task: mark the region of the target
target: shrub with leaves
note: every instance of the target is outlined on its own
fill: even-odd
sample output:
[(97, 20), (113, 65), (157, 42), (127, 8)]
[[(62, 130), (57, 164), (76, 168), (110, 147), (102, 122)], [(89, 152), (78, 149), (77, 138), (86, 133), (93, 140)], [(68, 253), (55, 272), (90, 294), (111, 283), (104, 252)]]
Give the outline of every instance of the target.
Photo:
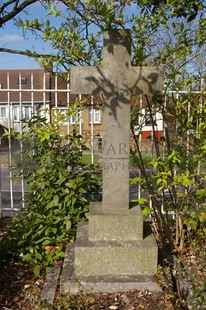
[[(171, 97), (167, 94), (167, 105), (163, 103), (165, 99), (154, 96), (150, 98), (145, 95), (145, 105), (150, 113), (150, 118), (152, 130), (153, 158), (149, 162), (145, 162), (144, 157), (139, 145), (139, 136), (135, 136), (135, 130), (141, 134), (145, 119), (141, 115), (142, 123), (138, 124), (139, 128), (134, 130), (134, 125), (132, 128), (135, 146), (131, 153), (131, 160), (136, 164), (139, 169), (139, 175), (132, 180), (133, 184), (138, 184), (143, 192), (147, 193), (147, 201), (144, 197), (136, 201), (143, 206), (145, 215), (152, 214), (154, 229), (159, 245), (165, 249), (168, 253), (175, 253), (182, 252), (194, 236), (198, 238), (205, 234), (206, 229), (205, 188), (206, 175), (205, 170), (205, 97), (201, 92), (197, 95), (189, 92), (181, 96), (175, 96)], [(164, 127), (163, 136), (160, 140), (156, 134), (156, 126), (155, 111), (161, 111)]]
[(25, 143), (25, 150), (22, 163), (21, 172), (27, 183), (27, 190), (26, 199), (27, 209), (19, 216), (15, 216), (12, 220), (11, 227), (3, 242), (9, 251), (14, 251), (26, 261), (33, 265), (35, 274), (49, 266), (56, 260), (64, 256), (64, 248), (66, 242), (74, 240), (78, 221), (85, 221), (87, 217), (89, 200), (98, 193), (100, 182), (95, 172), (96, 166), (92, 165), (87, 165), (82, 162), (82, 155), (85, 147), (81, 137), (75, 130), (69, 135), (61, 135), (59, 132), (60, 121), (53, 124), (48, 123), (44, 117), (35, 116), (28, 122), (28, 131), (18, 137)]
[[(134, 200), (143, 208), (143, 214), (150, 217), (153, 231), (164, 256), (164, 266), (168, 265), (171, 272), (167, 277), (174, 290), (182, 301), (190, 292), (179, 285), (182, 276), (176, 271), (183, 269), (184, 281), (192, 284), (191, 300), (185, 300), (191, 305), (192, 309), (202, 309), (205, 305), (205, 279), (203, 271), (205, 267), (206, 198), (206, 173), (205, 169), (206, 131), (206, 99), (203, 90), (194, 93), (188, 89), (187, 94), (165, 94), (163, 98), (145, 96), (145, 107), (149, 112), (152, 131), (151, 140), (151, 154), (153, 158), (145, 162), (145, 157), (141, 149), (141, 139), (142, 129), (146, 122), (146, 115), (141, 115), (137, 104), (137, 111), (132, 116), (134, 120), (139, 117), (140, 121), (136, 126), (132, 125), (132, 132), (135, 143), (131, 155), (131, 162), (135, 164), (138, 172), (136, 177), (132, 179), (132, 184), (137, 185), (141, 196)], [(164, 128), (162, 137), (158, 138), (156, 131), (156, 111), (161, 112)], [(184, 86), (186, 90), (186, 82)]]

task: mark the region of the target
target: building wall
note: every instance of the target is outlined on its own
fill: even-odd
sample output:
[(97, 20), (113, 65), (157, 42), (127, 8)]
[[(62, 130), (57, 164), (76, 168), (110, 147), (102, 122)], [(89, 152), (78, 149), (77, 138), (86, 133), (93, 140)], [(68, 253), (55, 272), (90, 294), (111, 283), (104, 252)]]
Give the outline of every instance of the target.
[[(38, 105), (49, 110), (48, 114), (46, 114), (48, 121), (54, 122), (56, 109), (62, 112), (70, 108), (79, 106), (78, 101), (82, 101), (80, 112), (82, 116), (80, 121), (76, 124), (78, 132), (86, 139), (88, 147), (93, 143), (101, 144), (103, 128), (102, 122), (103, 112), (103, 99), (101, 95), (90, 96), (88, 95), (76, 95), (70, 93), (67, 73), (56, 74), (52, 74), (42, 69), (34, 70), (0, 70), (0, 108), (5, 108), (5, 111), (0, 110), (0, 124), (6, 127), (10, 126), (18, 133), (23, 125), (21, 120), (26, 114), (29, 119)], [(147, 105), (147, 101), (145, 96), (136, 96), (132, 98), (132, 105), (137, 111), (138, 119), (138, 123), (144, 123), (141, 127), (141, 139), (146, 140), (151, 139), (152, 125), (147, 123), (144, 124)], [(161, 115), (158, 111), (156, 114), (156, 134), (159, 140), (163, 134), (163, 123)], [(69, 122), (65, 122), (60, 129), (61, 132), (68, 133), (74, 129), (74, 125), (69, 118)], [(91, 110), (93, 110), (95, 117), (91, 125)], [(139, 126), (135, 126), (136, 134), (139, 135), (138, 130)], [(6, 117), (2, 116), (1, 113), (3, 114), (6, 110)], [(7, 91), (8, 87), (10, 89), (9, 96)], [(8, 121), (8, 115), (10, 115), (10, 121)], [(101, 114), (99, 119), (98, 113)]]
[(21, 121), (23, 119), (29, 120), (36, 111), (38, 107), (42, 107), (42, 109), (48, 109), (51, 101), (51, 93), (47, 91), (51, 89), (50, 78), (50, 73), (42, 69), (34, 69), (30, 70), (24, 69), (19, 70), (0, 70), (0, 124), (8, 128), (12, 128), (16, 132), (20, 132), (23, 127), (25, 131), (25, 127), (26, 124)]
[(8, 93), (2, 90), (6, 89), (15, 90), (18, 91), (11, 91), (9, 96), (10, 102), (15, 103), (19, 103), (21, 98), (21, 102), (31, 102), (33, 97), (33, 102), (43, 102), (45, 96), (45, 101), (50, 102), (50, 92), (35, 92), (31, 93), (23, 90), (38, 89), (50, 89), (50, 73), (42, 69), (22, 69), (20, 70), (0, 70), (0, 83), (1, 87), (0, 96), (0, 103), (6, 103), (7, 105), (8, 99)]
[[(59, 130), (63, 133), (70, 133), (76, 128), (79, 133), (83, 136), (86, 141), (88, 147), (91, 148), (92, 133), (93, 135), (93, 142), (97, 145), (102, 138), (102, 130), (103, 132), (102, 123), (102, 108), (103, 100), (101, 96), (78, 95), (72, 94), (69, 92), (68, 75), (65, 73), (61, 74), (56, 74), (51, 76), (51, 85), (52, 89), (66, 90), (63, 92), (59, 92), (58, 94), (52, 93), (51, 98), (51, 120), (53, 123), (55, 119), (56, 109), (64, 114), (67, 110), (67, 114), (76, 107), (81, 115), (79, 120), (74, 124), (71, 117), (67, 117), (68, 121), (63, 124)], [(91, 123), (91, 116), (90, 112), (92, 109), (95, 115), (95, 111), (100, 111), (100, 121)]]

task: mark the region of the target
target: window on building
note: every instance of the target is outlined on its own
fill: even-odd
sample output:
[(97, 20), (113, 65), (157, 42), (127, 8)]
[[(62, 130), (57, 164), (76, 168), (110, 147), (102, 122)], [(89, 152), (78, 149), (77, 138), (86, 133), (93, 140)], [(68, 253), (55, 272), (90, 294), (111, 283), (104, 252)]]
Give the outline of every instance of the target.
[(3, 89), (3, 84), (0, 83), (0, 89)]
[(27, 84), (27, 78), (26, 77), (23, 77), (19, 78), (19, 83), (20, 85), (24, 85)]
[(132, 119), (132, 125), (134, 126), (138, 126), (139, 124), (139, 116), (140, 115), (136, 116)]
[(0, 116), (1, 118), (6, 117), (6, 107), (0, 107)]
[(60, 113), (65, 117), (65, 123), (68, 123), (68, 120), (70, 124), (78, 124), (80, 121), (80, 112), (78, 112), (75, 114), (68, 116), (68, 110), (66, 109), (60, 109)]
[(29, 120), (31, 117), (31, 107), (30, 107), (26, 106), (28, 107), (23, 107), (23, 118), (27, 120)]
[(30, 106), (24, 106), (23, 105), (22, 110), (21, 110), (19, 106), (17, 106), (13, 108), (13, 117), (14, 121), (19, 121), (24, 119), (26, 120), (30, 120), (31, 118), (32, 110)]
[(19, 107), (14, 107), (13, 110), (13, 117), (14, 121), (18, 121), (19, 119)]
[(150, 110), (149, 109), (145, 109), (145, 125), (152, 125), (152, 118), (150, 112)]
[(33, 107), (33, 110), (31, 107), (31, 116), (35, 115), (41, 117), (41, 116), (45, 116), (45, 109), (43, 107), (43, 102), (42, 105), (38, 105)]
[(78, 114), (70, 116), (70, 123), (73, 124), (79, 123), (79, 115)]
[(91, 111), (90, 109), (89, 122), (92, 123), (92, 113), (93, 115), (93, 123), (96, 124), (101, 123), (101, 110), (99, 109), (92, 109)]

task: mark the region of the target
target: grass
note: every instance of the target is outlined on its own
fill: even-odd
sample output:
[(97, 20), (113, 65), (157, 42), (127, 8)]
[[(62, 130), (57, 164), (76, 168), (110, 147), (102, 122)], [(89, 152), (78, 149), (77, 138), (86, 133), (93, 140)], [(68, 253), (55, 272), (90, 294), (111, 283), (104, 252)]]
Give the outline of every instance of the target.
[[(154, 158), (154, 156), (147, 154), (142, 154), (142, 157), (143, 163), (145, 166), (149, 164)], [(131, 156), (130, 159), (130, 165), (133, 167), (138, 166), (140, 160), (138, 156)]]
[[(19, 154), (12, 154), (12, 163), (13, 165), (18, 167), (19, 166), (20, 166), (21, 159), (21, 155)], [(82, 158), (82, 162), (85, 164), (91, 164), (91, 154), (83, 154)], [(4, 166), (8, 166), (8, 155), (4, 155), (4, 157), (1, 157), (3, 162)], [(97, 164), (99, 160), (99, 155), (95, 154), (94, 157), (94, 164)]]
[[(91, 154), (83, 154), (82, 158), (82, 162), (85, 164), (91, 164)], [(99, 160), (99, 155), (95, 154), (94, 155), (94, 164), (97, 164)]]

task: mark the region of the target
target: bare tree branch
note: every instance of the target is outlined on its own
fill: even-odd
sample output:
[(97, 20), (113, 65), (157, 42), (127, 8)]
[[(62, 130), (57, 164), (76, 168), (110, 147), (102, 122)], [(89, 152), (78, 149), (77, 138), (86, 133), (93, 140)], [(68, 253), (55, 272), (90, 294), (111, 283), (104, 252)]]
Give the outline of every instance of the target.
[[(53, 61), (57, 61), (60, 57), (61, 60), (61, 57), (55, 54), (46, 54), (38, 53), (35, 51), (26, 50), (24, 51), (20, 50), (16, 50), (7, 48), (2, 48), (1, 46), (0, 50), (0, 54), (2, 52), (14, 54), (26, 56), (34, 59), (37, 60), (49, 59)], [(69, 59), (65, 59), (65, 63), (69, 64), (68, 65), (68, 66), (72, 65), (76, 65), (76, 63), (72, 61), (72, 60), (70, 57)], [(68, 71), (68, 68), (67, 69)]]
[(1, 46), (0, 51), (1, 52), (2, 52), (14, 54), (22, 55), (35, 58), (48, 57), (53, 56), (50, 54), (42, 54), (34, 52), (28, 51), (29, 50), (24, 51), (20, 50), (15, 50), (7, 48), (2, 48)]
[[(39, 0), (26, 0), (21, 3), (18, 2), (20, 1), (14, 0), (9, 0), (5, 2), (4, 2), (2, 6), (0, 8), (0, 28), (8, 21), (15, 17), (17, 15), (27, 7), (32, 4), (38, 1)], [(13, 4), (13, 5), (11, 8), (10, 6)]]

